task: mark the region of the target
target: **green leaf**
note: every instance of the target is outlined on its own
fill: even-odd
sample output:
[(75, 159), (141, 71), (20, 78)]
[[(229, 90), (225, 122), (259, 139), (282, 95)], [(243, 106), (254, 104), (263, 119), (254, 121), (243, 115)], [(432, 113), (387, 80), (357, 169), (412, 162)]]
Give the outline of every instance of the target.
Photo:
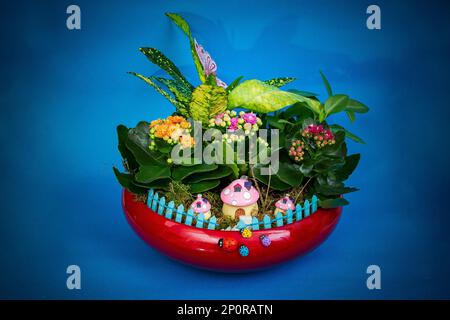
[(137, 173), (135, 177), (138, 182), (143, 183), (150, 183), (156, 180), (167, 178), (170, 178), (170, 167), (168, 166), (153, 166), (147, 165), (149, 166), (142, 166), (139, 168), (139, 172)]
[(239, 179), (240, 174), (240, 170), (238, 165), (234, 163), (230, 163), (232, 164), (224, 164), (227, 166), (232, 170), (233, 178), (237, 179), (238, 177)]
[(284, 130), (286, 124), (279, 121), (281, 120), (276, 117), (272, 116), (267, 116), (266, 118), (267, 122), (271, 128), (275, 128), (280, 130)]
[(202, 122), (205, 126), (211, 117), (215, 115), (225, 111), (227, 107), (227, 97), (225, 89), (221, 87), (204, 84), (202, 84), (195, 89), (192, 95), (192, 100), (190, 104), (190, 113), (193, 119)]
[(352, 140), (358, 143), (365, 144), (365, 141), (361, 138), (345, 129), (345, 133), (346, 137), (347, 137)]
[(183, 114), (185, 107), (181, 102), (177, 101), (174, 97), (164, 90), (159, 86), (150, 78), (144, 76), (140, 74), (133, 72), (127, 72), (130, 74), (135, 76), (144, 81), (151, 86), (159, 93), (165, 97), (170, 102)]
[(193, 174), (215, 170), (219, 167), (215, 164), (198, 164), (200, 165), (190, 166), (177, 166), (173, 169), (172, 174), (172, 178), (177, 181), (180, 181)]
[(181, 73), (174, 63), (169, 59), (161, 52), (155, 48), (148, 48), (144, 47), (139, 49), (151, 62), (157, 65), (171, 76), (178, 81), (188, 89), (193, 90), (193, 87)]
[(316, 186), (315, 191), (316, 192), (326, 196), (336, 196), (348, 193), (354, 192), (359, 190), (359, 189), (351, 187), (344, 187), (325, 185), (318, 185), (320, 186)]
[(330, 97), (327, 99), (324, 105), (325, 107), (326, 116), (328, 116), (332, 114), (338, 113), (345, 110), (347, 106), (348, 102), (349, 99), (347, 95), (338, 94)]
[(319, 202), (319, 206), (323, 208), (334, 208), (344, 206), (349, 204), (349, 203), (346, 199), (342, 198), (335, 198), (337, 199), (332, 199), (320, 200)]
[(281, 78), (276, 78), (264, 81), (264, 83), (280, 88), (281, 87), (296, 80), (296, 78), (290, 77), (279, 77)]
[(191, 52), (197, 72), (202, 83), (206, 81), (206, 77), (204, 73), (203, 67), (198, 56), (196, 52), (194, 39), (193, 38), (191, 34), (190, 28), (187, 22), (180, 15), (173, 13), (166, 13), (167, 16), (186, 34), (189, 40)]
[(196, 183), (202, 181), (220, 179), (229, 176), (233, 171), (230, 167), (226, 166), (219, 166), (216, 170), (212, 170), (207, 172), (199, 173), (196, 174), (187, 178), (185, 182), (189, 184)]
[(341, 131), (345, 132), (345, 136), (350, 139), (358, 143), (366, 144), (365, 143), (365, 141), (361, 138), (350, 132), (343, 127), (339, 125), (335, 124), (331, 125), (330, 126), (334, 134), (335, 133)]
[(191, 101), (192, 91), (181, 84), (177, 81), (172, 79), (167, 79), (159, 77), (149, 77), (150, 79), (155, 80), (161, 83), (167, 87), (170, 92), (174, 95), (177, 100), (183, 103), (187, 106), (188, 106), (190, 101)]
[(297, 119), (300, 120), (308, 118), (314, 118), (314, 113), (303, 103), (295, 103), (295, 104), (289, 107), (284, 113), (284, 114), (287, 120), (288, 119), (295, 116), (299, 118)]
[(298, 94), (299, 95), (310, 98), (315, 98), (319, 96), (319, 94), (311, 92), (298, 90), (294, 89), (288, 89), (287, 91)]
[(279, 110), (289, 105), (291, 105), (297, 102), (304, 102), (311, 110), (319, 112), (320, 103), (312, 99), (301, 96), (291, 92), (283, 91), (274, 86), (269, 85), (261, 81), (253, 79), (255, 80), (248, 80), (243, 82), (230, 92), (228, 98), (228, 108), (233, 109), (238, 107), (242, 107), (256, 112), (267, 113)]
[(345, 110), (347, 111), (345, 111), (349, 119), (352, 123), (355, 121), (355, 115), (353, 111)]
[(113, 167), (113, 170), (116, 177), (120, 185), (124, 188), (125, 188), (131, 192), (137, 194), (144, 194), (149, 189), (137, 186), (133, 183), (133, 179), (134, 179), (132, 175), (126, 173), (122, 173), (115, 167)]
[(333, 95), (331, 87), (329, 82), (322, 71), (320, 71), (321, 76), (325, 86), (328, 96), (332, 96)]
[(229, 92), (233, 90), (238, 84), (239, 86), (240, 81), (242, 80), (243, 76), (239, 76), (241, 77), (236, 78), (231, 84), (227, 86), (226, 91)]
[(369, 108), (365, 105), (358, 101), (353, 99), (349, 99), (348, 104), (347, 102), (346, 110), (349, 111), (357, 113), (365, 113), (369, 111)]
[(131, 151), (127, 148), (126, 143), (126, 142), (128, 138), (128, 133), (129, 129), (127, 127), (123, 125), (119, 125), (118, 127), (117, 125), (118, 147), (119, 151), (122, 157), (126, 162), (129, 170), (132, 171), (136, 170), (139, 166), (134, 156)]
[(273, 190), (284, 191), (292, 188), (290, 185), (282, 181), (275, 175), (270, 175), (270, 179), (269, 180), (269, 175), (263, 175), (262, 176), (261, 171), (259, 166), (255, 166), (253, 170), (254, 176), (257, 180), (266, 185), (270, 184), (270, 188), (275, 189)]
[(282, 162), (280, 162), (278, 171), (276, 174), (277, 178), (278, 178), (283, 182), (290, 185), (291, 187), (295, 187), (299, 186), (302, 182), (303, 178), (303, 176), (300, 170), (300, 166), (293, 164)]
[(300, 168), (300, 172), (305, 176), (310, 177), (313, 167), (313, 162), (305, 162), (301, 164)]
[(129, 130), (128, 133), (128, 138), (126, 141), (126, 147), (131, 151), (137, 162), (141, 165), (165, 165), (166, 163), (165, 157), (161, 154), (156, 153), (149, 150), (149, 138), (148, 133), (149, 123), (142, 121), (136, 127)]
[(344, 181), (348, 179), (348, 178), (353, 172), (356, 168), (360, 160), (360, 154), (352, 154), (352, 155), (345, 157), (345, 163), (342, 168), (336, 171), (336, 178), (342, 181)]
[(220, 180), (209, 180), (207, 181), (202, 181), (197, 183), (193, 183), (191, 186), (191, 193), (200, 193), (208, 191), (215, 188), (220, 184)]

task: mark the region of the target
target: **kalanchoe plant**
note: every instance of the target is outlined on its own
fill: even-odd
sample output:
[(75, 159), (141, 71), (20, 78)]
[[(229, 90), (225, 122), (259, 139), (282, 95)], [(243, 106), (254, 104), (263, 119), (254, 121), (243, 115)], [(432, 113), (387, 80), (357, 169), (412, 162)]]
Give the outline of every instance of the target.
[[(339, 125), (330, 123), (328, 117), (344, 111), (352, 123), (355, 119), (355, 115), (367, 112), (368, 107), (344, 94), (334, 94), (326, 77), (321, 73), (329, 97), (322, 103), (317, 94), (293, 89), (283, 90), (279, 88), (294, 81), (292, 77), (281, 77), (263, 81), (252, 79), (243, 81), (243, 76), (238, 77), (228, 85), (217, 77), (218, 66), (206, 49), (193, 38), (188, 23), (179, 15), (169, 12), (167, 15), (188, 38), (191, 52), (200, 83), (195, 85), (188, 81), (175, 64), (156, 48), (140, 48), (141, 52), (153, 63), (158, 66), (166, 73), (166, 77), (145, 76), (134, 72), (129, 73), (146, 82), (175, 106), (175, 112), (165, 119), (157, 119), (150, 122), (141, 121), (135, 128), (128, 128), (123, 125), (117, 127), (119, 150), (123, 159), (124, 174), (114, 167), (114, 172), (121, 186), (136, 194), (145, 194), (149, 188), (172, 191), (171, 186), (175, 186), (187, 194), (195, 194), (200, 192), (219, 193), (220, 187), (243, 174), (250, 176), (261, 192), (261, 209), (265, 210), (284, 193), (289, 193), (297, 202), (316, 193), (322, 207), (334, 207), (348, 204), (343, 195), (358, 189), (345, 186), (345, 182), (356, 167), (360, 158), (359, 154), (347, 155), (346, 138), (363, 144), (363, 140)], [(238, 164), (174, 164), (170, 155), (173, 148), (177, 146), (189, 149), (195, 146), (192, 127), (193, 121), (199, 121), (204, 128), (214, 128), (222, 132), (224, 146), (238, 139), (249, 139), (262, 128), (279, 130), (280, 143), (279, 150), (279, 170), (270, 175), (262, 175), (263, 164), (253, 164), (249, 161)], [(270, 148), (270, 141), (258, 141)], [(241, 130), (243, 135), (233, 134)]]

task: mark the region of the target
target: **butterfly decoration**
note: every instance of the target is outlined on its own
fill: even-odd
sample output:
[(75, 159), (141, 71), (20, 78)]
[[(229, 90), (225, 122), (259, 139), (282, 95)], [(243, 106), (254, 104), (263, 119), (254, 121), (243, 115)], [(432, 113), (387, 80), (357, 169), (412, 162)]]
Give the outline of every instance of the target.
[[(209, 53), (194, 39), (195, 46), (196, 52), (203, 67), (204, 72), (206, 76), (207, 77), (212, 74), (216, 76), (217, 70), (217, 66), (216, 62), (212, 59)], [(218, 86), (225, 88), (227, 87), (227, 84), (218, 78), (216, 77), (216, 82)]]

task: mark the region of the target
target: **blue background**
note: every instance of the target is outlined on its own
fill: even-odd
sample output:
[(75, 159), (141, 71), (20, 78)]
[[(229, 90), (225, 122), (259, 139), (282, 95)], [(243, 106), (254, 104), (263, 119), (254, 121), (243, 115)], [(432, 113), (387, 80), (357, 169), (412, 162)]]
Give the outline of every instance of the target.
[[(382, 12), (382, 30), (367, 30), (366, 1), (311, 1), (78, 1), (82, 14), (82, 30), (70, 32), (65, 26), (67, 1), (15, 1), (1, 4), (1, 96), (0, 138), (2, 147), (1, 166), (0, 298), (134, 298), (234, 298), (310, 299), (379, 298), (450, 298), (450, 249), (448, 200), (449, 164), (448, 134), (449, 100), (450, 13), (446, 5), (431, 1), (376, 1)], [(308, 255), (267, 271), (241, 275), (218, 274), (199, 270), (176, 263), (157, 253), (138, 238), (125, 221), (120, 204), (120, 188), (110, 168), (121, 163), (116, 147), (115, 126), (120, 123), (133, 127), (138, 121), (167, 116), (173, 107), (145, 84), (124, 72), (135, 71), (151, 75), (158, 71), (137, 49), (141, 46), (157, 47), (174, 60), (193, 82), (196, 78), (186, 39), (164, 15), (166, 11), (182, 13), (191, 24), (195, 37), (206, 47), (218, 64), (220, 77), (228, 83), (238, 76), (265, 79), (280, 76), (295, 76), (299, 78), (291, 87), (317, 92), (326, 96), (318, 71), (324, 70), (336, 92), (347, 93), (371, 106), (370, 113), (359, 117), (353, 126), (343, 118), (334, 119), (365, 139), (366, 145), (350, 144), (351, 152), (362, 152), (361, 165), (349, 181), (362, 190), (348, 196), (350, 201), (336, 230), (322, 246)], [(372, 264), (380, 265), (382, 272), (382, 291), (366, 289), (366, 267)], [(66, 266), (78, 264), (82, 271), (82, 290), (66, 289)]]

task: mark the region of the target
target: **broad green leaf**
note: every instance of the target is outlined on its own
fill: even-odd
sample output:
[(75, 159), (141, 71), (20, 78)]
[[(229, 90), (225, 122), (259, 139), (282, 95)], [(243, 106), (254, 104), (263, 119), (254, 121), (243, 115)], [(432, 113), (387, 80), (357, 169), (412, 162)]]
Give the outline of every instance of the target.
[(224, 112), (227, 108), (227, 97), (225, 89), (221, 87), (204, 84), (202, 84), (195, 89), (192, 95), (192, 100), (190, 104), (190, 113), (193, 119), (197, 121), (201, 121), (205, 126), (211, 117), (217, 114)]
[(206, 78), (206, 77), (204, 73), (203, 67), (198, 56), (196, 52), (194, 39), (193, 38), (191, 34), (190, 28), (187, 22), (180, 15), (173, 13), (166, 13), (167, 16), (186, 34), (189, 40), (191, 52), (197, 72), (201, 81), (201, 82), (205, 82)]
[(322, 71), (320, 71), (321, 76), (325, 86), (328, 96), (332, 96), (333, 95), (331, 87), (329, 82)]
[(144, 47), (139, 49), (151, 62), (157, 65), (171, 76), (178, 81), (188, 89), (193, 90), (193, 87), (181, 73), (174, 63), (169, 59), (161, 52), (155, 48), (148, 48)]
[(230, 92), (228, 98), (228, 108), (233, 109), (238, 107), (242, 107), (256, 112), (267, 113), (279, 110), (289, 105), (291, 105), (297, 102), (304, 102), (309, 108), (318, 113), (320, 107), (320, 103), (312, 99), (301, 96), (291, 92), (283, 91), (274, 86), (269, 85), (261, 81), (255, 79), (253, 80), (248, 80), (243, 82)]
[(172, 178), (177, 181), (180, 181), (193, 174), (215, 170), (219, 167), (215, 164), (198, 164), (200, 165), (190, 166), (177, 166), (173, 169), (172, 174)]
[(129, 129), (125, 126), (123, 125), (119, 125), (118, 127), (117, 125), (118, 147), (119, 151), (123, 159), (126, 160), (128, 168), (132, 171), (133, 171), (139, 167), (138, 163), (137, 163), (135, 158), (130, 150), (126, 147), (126, 142), (128, 138), (128, 133)]
[(276, 78), (264, 81), (264, 83), (280, 88), (281, 87), (296, 80), (296, 78), (290, 77), (279, 77), (281, 78)]
[(202, 181), (197, 183), (193, 183), (191, 186), (191, 193), (202, 193), (210, 190), (215, 188), (220, 184), (220, 180), (209, 180), (207, 181)]
[(120, 185), (124, 188), (125, 188), (131, 192), (137, 194), (144, 194), (149, 189), (147, 188), (136, 186), (133, 182), (133, 176), (129, 174), (125, 173), (121, 173), (116, 167), (113, 167), (113, 170), (116, 177)]
[(314, 113), (303, 103), (295, 103), (295, 104), (289, 107), (284, 113), (285, 118), (288, 119), (295, 116), (298, 117), (298, 120), (306, 119), (307, 118), (314, 118)]
[(338, 94), (330, 97), (327, 99), (324, 105), (326, 114), (326, 116), (328, 116), (332, 114), (338, 113), (345, 110), (347, 106), (349, 99), (347, 95)]
[(267, 186), (268, 185), (270, 185), (270, 188), (276, 190), (280, 191), (284, 191), (290, 189), (291, 187), (290, 185), (282, 181), (275, 175), (262, 175), (259, 166), (255, 166), (253, 170), (256, 179)]
[(183, 114), (183, 110), (185, 110), (185, 106), (180, 102), (175, 99), (169, 93), (165, 91), (159, 86), (151, 79), (140, 74), (133, 72), (128, 72), (128, 73), (137, 77), (144, 81), (151, 86), (159, 93), (165, 97), (170, 102)]
[(206, 172), (198, 173), (187, 178), (186, 182), (190, 184), (195, 183), (202, 181), (220, 179), (229, 176), (233, 171), (230, 167), (226, 166), (220, 166), (215, 170), (214, 170)]
[(346, 157), (345, 159), (345, 163), (341, 169), (337, 170), (335, 174), (337, 179), (344, 181), (348, 179), (348, 178), (353, 172), (356, 168), (360, 160), (360, 154), (353, 154), (351, 155)]
[(369, 108), (365, 105), (358, 101), (353, 99), (349, 99), (348, 104), (347, 102), (346, 110), (349, 111), (357, 113), (365, 113), (369, 111)]
[(302, 183), (303, 177), (302, 173), (300, 171), (300, 166), (297, 165), (284, 162), (280, 162), (278, 171), (276, 174), (277, 178), (278, 178), (283, 182), (290, 185), (292, 187), (296, 187), (300, 185)]
[(166, 165), (167, 166), (159, 166), (148, 165), (144, 166), (140, 166), (139, 171), (136, 175), (135, 177), (138, 182), (143, 183), (150, 183), (157, 180), (170, 178), (170, 167)]
[(166, 164), (164, 156), (155, 152), (149, 151), (149, 138), (148, 133), (149, 123), (142, 121), (134, 128), (128, 130), (128, 138), (126, 141), (126, 147), (131, 151), (137, 162), (141, 165), (161, 165)]
[(285, 126), (285, 123), (281, 123), (279, 119), (273, 116), (267, 116), (266, 119), (267, 122), (271, 128), (275, 128), (280, 130), (284, 130)]
[(335, 198), (337, 199), (332, 199), (320, 200), (319, 202), (319, 206), (323, 208), (334, 208), (344, 206), (349, 204), (349, 203), (346, 199), (342, 198)]

